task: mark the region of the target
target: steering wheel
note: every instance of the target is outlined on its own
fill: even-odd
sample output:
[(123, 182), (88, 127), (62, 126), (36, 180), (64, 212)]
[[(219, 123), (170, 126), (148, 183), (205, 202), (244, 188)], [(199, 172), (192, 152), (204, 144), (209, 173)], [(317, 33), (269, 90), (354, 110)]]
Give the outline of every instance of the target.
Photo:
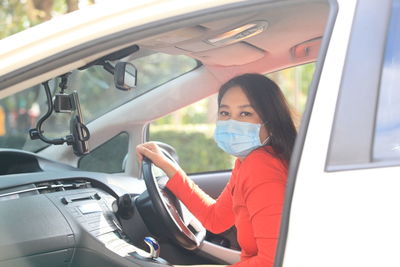
[[(165, 235), (183, 247), (189, 250), (194, 250), (198, 248), (204, 239), (206, 234), (206, 229), (184, 205), (173, 194), (165, 185), (169, 178), (147, 158), (144, 158), (142, 164), (143, 175), (147, 190), (139, 196), (136, 200), (137, 207), (150, 231), (157, 236), (161, 236)], [(174, 164), (178, 163), (163, 149), (163, 152)]]

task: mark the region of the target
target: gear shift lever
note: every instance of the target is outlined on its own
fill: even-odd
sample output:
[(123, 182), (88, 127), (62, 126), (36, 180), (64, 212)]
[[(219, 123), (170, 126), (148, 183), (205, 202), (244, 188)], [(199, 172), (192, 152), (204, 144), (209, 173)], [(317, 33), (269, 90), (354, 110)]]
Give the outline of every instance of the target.
[(154, 238), (150, 237), (146, 237), (145, 236), (144, 241), (148, 246), (150, 250), (150, 257), (153, 259), (158, 258), (160, 253), (160, 247), (158, 243)]
[(144, 261), (148, 261), (166, 265), (170, 265), (167, 261), (159, 257), (160, 251), (160, 247), (158, 243), (154, 238), (150, 237), (146, 237), (145, 236), (144, 241), (148, 246), (150, 250), (149, 254), (151, 255), (147, 256), (144, 256), (143, 253), (139, 254), (138, 252), (129, 253), (129, 254), (137, 259)]

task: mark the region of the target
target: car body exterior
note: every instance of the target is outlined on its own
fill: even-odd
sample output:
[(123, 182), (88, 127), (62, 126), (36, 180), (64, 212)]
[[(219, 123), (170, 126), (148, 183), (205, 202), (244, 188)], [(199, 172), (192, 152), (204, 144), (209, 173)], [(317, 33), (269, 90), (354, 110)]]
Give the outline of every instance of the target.
[[(149, 123), (163, 116), (217, 92), (219, 85), (236, 74), (247, 72), (267, 73), (315, 61), (316, 68), (310, 88), (289, 170), (287, 193), (275, 266), (399, 266), (400, 260), (397, 251), (400, 234), (400, 217), (396, 212), (400, 197), (398, 193), (400, 171), (397, 150), (396, 90), (398, 54), (396, 34), (399, 30), (397, 21), (400, 5), (399, 0), (369, 1), (242, 1), (223, 0), (217, 1), (151, 1), (107, 3), (61, 17), (1, 41), (0, 98), (4, 99), (25, 89), (83, 66), (101, 57), (134, 44), (144, 48), (144, 56), (152, 50), (176, 56), (178, 50), (200, 62), (196, 68), (141, 94), (94, 118), (88, 125), (91, 134), (90, 145), (96, 149), (123, 131), (129, 134), (129, 140), (123, 169), (117, 174), (76, 171), (76, 175), (106, 184), (118, 195), (125, 193), (140, 194), (145, 189), (134, 151), (136, 145), (146, 140)], [(261, 14), (268, 23), (266, 31), (271, 30), (271, 39), (258, 40), (267, 42), (262, 53), (246, 46), (231, 46), (211, 47), (205, 42), (184, 43), (188, 40), (207, 40), (229, 28), (221, 26), (225, 22), (239, 25), (249, 23), (253, 14)], [(98, 245), (90, 235), (80, 239), (75, 235), (75, 245), (65, 246), (63, 253), (77, 253), (63, 262), (67, 265), (104, 264), (127, 265), (127, 261), (111, 250), (101, 257), (95, 253)], [(55, 165), (43, 174), (36, 173), (31, 176), (41, 181), (71, 175), (68, 168), (79, 167), (80, 157), (73, 154), (69, 146), (48, 146), (37, 152), (40, 163), (46, 165), (49, 159), (62, 163), (61, 172), (52, 173)], [(173, 247), (169, 252), (178, 254), (171, 263), (199, 263), (205, 258), (214, 263), (233, 263), (238, 260), (238, 252), (205, 243), (199, 250), (200, 257), (190, 262)], [(191, 174), (192, 178), (207, 191), (220, 190), (229, 177), (230, 171)], [(27, 184), (26, 174), (5, 174), (0, 180), (0, 187), (4, 190)], [(21, 250), (10, 259), (3, 255), (3, 263), (12, 266), (29, 266), (30, 262), (39, 263)], [(12, 198), (0, 202), (0, 212), (10, 212), (12, 218), (22, 218), (13, 214)], [(22, 234), (14, 240), (29, 250), (33, 247)], [(85, 244), (94, 251), (92, 256), (79, 250), (76, 244)], [(68, 237), (80, 231), (78, 222), (65, 232)], [(34, 200), (30, 203), (47, 203), (49, 212), (58, 213), (47, 201)], [(47, 197), (57, 205), (61, 192)], [(207, 29), (217, 29), (211, 36), (206, 35)], [(114, 201), (111, 195), (102, 195), (109, 202)], [(137, 264), (152, 265), (136, 260), (128, 264)], [(65, 221), (57, 217), (64, 228), (68, 229)], [(122, 223), (123, 230), (134, 226)], [(17, 206), (23, 211), (28, 211), (27, 206)], [(215, 178), (224, 182), (216, 186)], [(10, 250), (10, 246), (5, 242), (1, 245)], [(5, 230), (9, 220), (1, 225)], [(7, 241), (12, 243), (13, 238), (8, 236)], [(302, 17), (307, 10), (311, 14)], [(32, 238), (40, 239), (40, 233)]]

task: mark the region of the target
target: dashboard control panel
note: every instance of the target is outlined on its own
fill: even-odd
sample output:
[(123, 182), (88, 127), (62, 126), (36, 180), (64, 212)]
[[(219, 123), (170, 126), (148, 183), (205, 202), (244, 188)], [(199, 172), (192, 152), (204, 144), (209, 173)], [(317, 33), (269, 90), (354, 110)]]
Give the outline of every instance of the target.
[(108, 233), (116, 231), (120, 229), (119, 222), (110, 208), (111, 206), (109, 202), (113, 200), (113, 197), (103, 192), (91, 190), (87, 191), (84, 192), (63, 196), (60, 201), (64, 207), (77, 221), (82, 226), (90, 233), (96, 237)]

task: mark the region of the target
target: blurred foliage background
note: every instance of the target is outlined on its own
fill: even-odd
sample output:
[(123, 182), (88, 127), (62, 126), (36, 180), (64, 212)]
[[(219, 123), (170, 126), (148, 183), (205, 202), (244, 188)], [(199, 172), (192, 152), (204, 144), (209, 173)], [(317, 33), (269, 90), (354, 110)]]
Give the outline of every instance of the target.
[[(0, 40), (28, 28), (49, 20), (56, 16), (71, 12), (85, 6), (95, 3), (95, 0), (0, 0)], [(22, 148), (25, 142), (27, 135), (27, 125), (35, 124), (35, 120), (39, 115), (40, 109), (36, 100), (40, 97), (39, 85), (34, 88), (24, 93), (12, 95), (6, 99), (0, 100), (0, 147)]]
[[(232, 168), (234, 158), (225, 153), (217, 147), (213, 139), (213, 134), (217, 111), (216, 94), (152, 122), (149, 131), (150, 140), (155, 140), (170, 144), (176, 148), (182, 167), (189, 173), (225, 170)], [(134, 92), (123, 92), (114, 89), (112, 77), (100, 67), (93, 67), (83, 71), (74, 71), (71, 76), (71, 88), (78, 90), (85, 121), (89, 122), (135, 97), (152, 89), (196, 67), (198, 63), (192, 59), (184, 56), (174, 56), (159, 53), (136, 59), (134, 63), (138, 69), (138, 89)], [(39, 141), (31, 141), (28, 136), (28, 129), (34, 127), (38, 119), (47, 109), (44, 91), (40, 84), (0, 100), (0, 147), (6, 147), (37, 151), (47, 145)], [(3, 38), (63, 14), (106, 0), (0, 0), (0, 38)], [(275, 81), (282, 89), (292, 109), (293, 116), (298, 126), (305, 106), (308, 90), (316, 65), (312, 63), (275, 72), (266, 75)], [(123, 138), (115, 139), (107, 145), (81, 161), (83, 169), (117, 173), (120, 169), (129, 140), (127, 136), (122, 134)], [(51, 117), (45, 125), (46, 134), (50, 137), (59, 137), (69, 132), (68, 122), (69, 114), (58, 114)], [(118, 146), (122, 149), (118, 157), (110, 157)], [(60, 79), (54, 79), (50, 85), (54, 92)]]
[(25, 29), (41, 23), (59, 15), (71, 12), (88, 5), (94, 4), (96, 0), (0, 0), (0, 38), (4, 38), (8, 36), (16, 33)]

